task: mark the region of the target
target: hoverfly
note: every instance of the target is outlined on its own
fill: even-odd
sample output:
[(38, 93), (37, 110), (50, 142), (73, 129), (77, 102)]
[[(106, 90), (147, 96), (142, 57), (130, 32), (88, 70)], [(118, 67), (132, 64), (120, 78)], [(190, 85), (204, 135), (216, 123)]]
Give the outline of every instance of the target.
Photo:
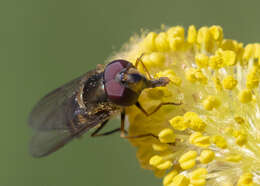
[[(157, 111), (161, 106), (169, 104), (178, 105), (181, 103), (168, 102), (159, 104), (154, 111), (150, 113), (145, 111), (138, 101), (138, 97), (144, 89), (165, 86), (169, 83), (168, 77), (162, 77), (158, 79), (152, 79), (147, 69), (141, 59), (142, 56), (136, 60), (135, 66), (130, 62), (121, 59), (112, 61), (104, 67), (99, 64), (96, 69), (88, 72), (81, 76), (53, 91), (41, 99), (33, 109), (29, 117), (29, 125), (34, 129), (35, 133), (31, 140), (30, 147), (30, 152), (33, 157), (42, 157), (53, 153), (73, 139), (79, 137), (93, 127), (97, 127), (95, 131), (91, 134), (92, 137), (108, 135), (120, 131), (121, 137), (128, 138), (137, 138), (149, 136), (158, 137), (150, 133), (137, 136), (126, 136), (126, 132), (124, 128), (125, 120), (125, 107), (135, 105), (147, 116)], [(115, 129), (111, 131), (103, 133), (99, 133), (111, 117), (117, 114), (121, 114), (121, 127)], [(141, 63), (149, 78), (147, 78), (137, 70), (138, 65)]]

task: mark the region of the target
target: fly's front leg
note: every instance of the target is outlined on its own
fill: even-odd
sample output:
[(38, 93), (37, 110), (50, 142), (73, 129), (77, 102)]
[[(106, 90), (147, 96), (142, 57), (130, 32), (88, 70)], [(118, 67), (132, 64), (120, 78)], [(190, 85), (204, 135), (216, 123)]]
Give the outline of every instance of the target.
[(136, 68), (138, 68), (139, 63), (141, 63), (143, 68), (146, 72), (150, 80), (152, 79), (152, 78), (148, 70), (144, 64), (142, 60), (142, 58), (144, 55), (144, 53), (142, 53), (140, 57), (137, 58), (135, 65)]
[(180, 105), (183, 103), (168, 102), (160, 103), (153, 111), (149, 113), (141, 106), (139, 102), (138, 102), (134, 105), (138, 106), (136, 107), (139, 108), (147, 117), (153, 114), (159, 110), (162, 106), (167, 105)]

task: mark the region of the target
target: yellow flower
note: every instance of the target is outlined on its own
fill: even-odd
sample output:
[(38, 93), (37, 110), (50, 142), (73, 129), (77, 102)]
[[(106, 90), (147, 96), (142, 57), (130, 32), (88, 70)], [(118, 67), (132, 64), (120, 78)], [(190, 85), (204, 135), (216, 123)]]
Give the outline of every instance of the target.
[[(180, 106), (168, 105), (164, 106), (150, 116), (145, 116), (135, 105), (126, 109), (129, 123), (129, 136), (151, 133), (159, 137), (146, 137), (128, 140), (137, 148), (137, 156), (143, 168), (153, 170), (157, 176), (165, 177), (163, 182), (164, 186), (173, 185), (260, 185), (260, 91), (259, 87), (260, 75), (260, 44), (256, 43), (243, 46), (243, 44), (231, 39), (225, 39), (221, 26), (202, 27), (197, 30), (194, 25), (189, 27), (186, 36), (183, 26), (174, 26), (157, 33), (152, 32), (133, 37), (123, 50), (112, 58), (123, 58), (134, 63), (140, 55), (144, 54), (142, 60), (154, 78), (167, 76), (172, 81), (167, 86), (144, 90), (139, 98), (139, 102), (148, 112), (153, 110), (159, 104), (165, 102), (182, 102)], [(140, 66), (139, 71), (144, 73), (144, 69)]]

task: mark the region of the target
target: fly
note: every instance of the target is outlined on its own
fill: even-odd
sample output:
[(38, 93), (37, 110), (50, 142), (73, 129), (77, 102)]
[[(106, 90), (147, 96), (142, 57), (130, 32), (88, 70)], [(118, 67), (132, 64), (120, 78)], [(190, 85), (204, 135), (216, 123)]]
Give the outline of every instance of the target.
[[(150, 133), (136, 136), (127, 136), (125, 129), (125, 107), (135, 105), (147, 116), (154, 114), (162, 105), (179, 105), (180, 103), (169, 102), (160, 104), (150, 113), (146, 112), (138, 101), (138, 98), (142, 91), (147, 88), (161, 87), (166, 86), (169, 82), (168, 77), (162, 77), (158, 79), (152, 79), (141, 59), (142, 56), (136, 60), (135, 66), (131, 63), (125, 60), (115, 60), (104, 66), (98, 65), (96, 69), (88, 72), (76, 79), (58, 88), (41, 99), (33, 109), (29, 117), (29, 125), (34, 129), (35, 133), (31, 140), (30, 147), (30, 152), (33, 157), (42, 157), (50, 154), (56, 151), (73, 139), (79, 137), (93, 127), (98, 127), (91, 135), (92, 137), (101, 136), (105, 136), (117, 132), (121, 132), (121, 137), (126, 138), (139, 138), (149, 136), (159, 138), (155, 135)], [(121, 127), (108, 132), (100, 133), (101, 129), (106, 125), (110, 118), (121, 113)], [(142, 64), (148, 76), (148, 79), (137, 70), (138, 64)]]

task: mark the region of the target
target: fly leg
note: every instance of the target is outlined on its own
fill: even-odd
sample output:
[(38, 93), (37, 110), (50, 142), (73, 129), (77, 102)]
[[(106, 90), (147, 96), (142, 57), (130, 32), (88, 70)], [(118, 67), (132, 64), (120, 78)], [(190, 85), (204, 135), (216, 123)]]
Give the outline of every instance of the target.
[(98, 133), (107, 123), (109, 120), (107, 120), (103, 122), (91, 135), (91, 137), (106, 136), (114, 133), (117, 132), (121, 131), (121, 128), (117, 128), (113, 130), (99, 134)]
[(123, 138), (132, 139), (137, 138), (148, 137), (150, 136), (155, 138), (158, 139), (158, 136), (155, 135), (151, 133), (144, 134), (133, 136), (126, 136), (127, 132), (125, 130), (125, 111), (124, 109), (121, 113), (121, 129), (120, 127), (121, 132), (120, 136)]
[(142, 60), (142, 58), (144, 55), (144, 53), (142, 53), (140, 57), (137, 58), (135, 65), (136, 69), (138, 67), (139, 63), (141, 63), (143, 68), (147, 74), (150, 80), (152, 79), (152, 78), (148, 70), (144, 64)]
[(149, 113), (141, 106), (139, 102), (138, 102), (135, 104), (147, 117), (153, 114), (159, 110), (162, 106), (167, 105), (180, 105), (183, 103), (168, 102), (164, 102), (159, 104), (153, 111)]

